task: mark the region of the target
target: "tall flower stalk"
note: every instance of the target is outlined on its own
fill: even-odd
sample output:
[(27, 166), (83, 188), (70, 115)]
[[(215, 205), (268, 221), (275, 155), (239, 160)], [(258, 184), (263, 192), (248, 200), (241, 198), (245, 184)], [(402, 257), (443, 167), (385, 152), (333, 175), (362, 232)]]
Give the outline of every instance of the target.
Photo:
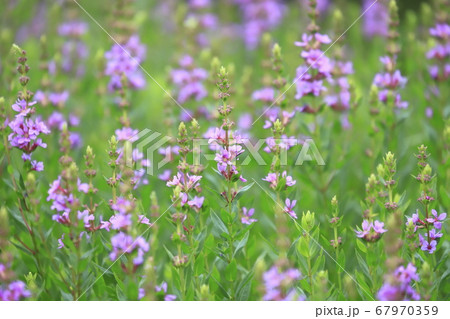
[[(427, 146), (421, 145), (418, 149), (418, 153), (416, 156), (418, 160), (418, 167), (419, 171), (415, 178), (420, 184), (420, 195), (417, 200), (422, 204), (423, 209), (420, 212), (419, 210), (410, 217), (407, 218), (407, 224), (408, 238), (413, 241), (410, 244), (413, 249), (417, 247), (417, 242), (416, 233), (418, 233), (419, 245), (422, 251), (433, 254), (436, 250), (439, 239), (444, 235), (441, 232), (443, 222), (445, 221), (447, 214), (445, 213), (439, 213), (434, 209), (432, 208), (435, 201), (434, 194), (435, 181), (436, 177), (433, 174), (431, 166), (428, 163), (429, 154), (427, 152)], [(432, 266), (435, 263), (434, 258), (429, 261)], [(413, 251), (413, 261), (414, 259), (415, 251)], [(423, 234), (419, 230), (423, 230)]]
[(191, 145), (198, 134), (199, 126), (197, 121), (193, 120), (191, 127), (191, 134), (190, 136), (184, 122), (180, 123), (178, 131), (178, 143), (180, 156), (178, 166), (178, 172), (165, 184), (169, 187), (173, 187), (172, 203), (171, 207), (176, 211), (172, 214), (172, 220), (175, 225), (176, 229), (172, 235), (172, 239), (177, 248), (177, 252), (172, 258), (173, 266), (178, 270), (180, 279), (180, 290), (182, 298), (186, 295), (188, 288), (187, 276), (184, 270), (188, 267), (192, 267), (195, 262), (197, 252), (196, 250), (195, 235), (198, 231), (197, 227), (198, 213), (203, 207), (204, 197), (198, 196), (201, 191), (200, 182), (202, 175), (196, 175), (201, 173), (202, 169), (194, 165), (189, 164), (190, 159), (189, 156), (194, 151)]
[(383, 126), (389, 130), (389, 133), (385, 135), (386, 139), (385, 145), (390, 147), (390, 143), (393, 139), (394, 130), (397, 124), (396, 115), (399, 109), (404, 109), (408, 107), (408, 102), (402, 99), (400, 92), (405, 86), (407, 82), (407, 78), (403, 76), (398, 68), (398, 54), (400, 53), (399, 36), (398, 28), (399, 24), (398, 9), (396, 0), (391, 0), (389, 4), (389, 28), (386, 51), (387, 55), (380, 58), (380, 60), (383, 65), (383, 71), (375, 75), (373, 83), (378, 89), (378, 99), (385, 107), (378, 111), (381, 115), (380, 119)]

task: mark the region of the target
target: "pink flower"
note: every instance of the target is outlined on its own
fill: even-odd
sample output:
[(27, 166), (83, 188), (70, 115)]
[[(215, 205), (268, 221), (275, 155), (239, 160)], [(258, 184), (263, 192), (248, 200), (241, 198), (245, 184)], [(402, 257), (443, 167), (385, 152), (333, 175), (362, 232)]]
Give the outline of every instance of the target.
[(241, 223), (249, 225), (257, 221), (257, 219), (250, 218), (253, 216), (254, 212), (254, 208), (252, 208), (248, 210), (246, 209), (248, 208), (244, 207), (242, 209), (243, 213), (243, 217), (241, 219)]
[(289, 214), (292, 218), (297, 219), (297, 215), (296, 214), (293, 210), (294, 207), (296, 206), (297, 200), (292, 200), (292, 203), (291, 201), (288, 197), (285, 201), (285, 204), (284, 211)]

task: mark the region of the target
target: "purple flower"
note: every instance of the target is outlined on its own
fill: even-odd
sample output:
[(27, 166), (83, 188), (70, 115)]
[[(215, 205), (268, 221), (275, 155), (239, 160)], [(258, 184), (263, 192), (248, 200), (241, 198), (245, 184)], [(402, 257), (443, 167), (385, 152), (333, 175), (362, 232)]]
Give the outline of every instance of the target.
[(431, 233), (430, 236), (430, 241), (424, 238), (423, 237), (420, 233), (419, 236), (419, 241), (421, 246), (421, 250), (424, 251), (429, 252), (427, 253), (432, 254), (435, 250), (436, 252), (437, 241), (435, 240), (431, 240)]
[(282, 2), (278, 0), (235, 0), (235, 2), (239, 4), (242, 14), (243, 28), (244, 29), (241, 33), (244, 37), (247, 48), (251, 50), (255, 49), (258, 45), (263, 34), (276, 27), (281, 21), (285, 11)]
[(59, 35), (64, 36), (72, 36), (78, 37), (86, 33), (88, 29), (88, 26), (86, 22), (82, 21), (68, 21), (70, 22), (61, 23), (63, 24), (59, 25), (58, 30)]
[(284, 211), (289, 214), (292, 218), (296, 219), (298, 218), (296, 214), (293, 210), (294, 207), (296, 206), (297, 200), (292, 200), (292, 203), (291, 201), (288, 197), (285, 201), (285, 204)]
[(140, 64), (144, 59), (146, 52), (145, 46), (141, 44), (138, 36), (134, 35), (129, 39), (127, 43), (121, 46), (117, 44), (114, 44), (110, 51), (105, 53), (106, 62), (105, 74), (111, 77), (108, 86), (109, 90), (112, 91), (118, 90), (122, 88), (122, 76), (126, 77), (129, 86), (133, 89), (141, 89), (147, 84), (143, 75), (140, 69)]
[(246, 131), (244, 130), (249, 130), (252, 126), (253, 119), (251, 114), (249, 113), (245, 113), (241, 115), (238, 122), (237, 121), (237, 125), (241, 130)]
[(118, 141), (126, 141), (135, 142), (138, 138), (138, 136), (139, 130), (136, 130), (129, 127), (123, 127), (125, 128), (115, 130), (115, 133)]
[(79, 220), (82, 220), (85, 226), (85, 228), (89, 229), (92, 226), (91, 223), (95, 218), (93, 214), (90, 214), (88, 210), (84, 210), (82, 211), (78, 211), (78, 216), (77, 216)]
[(371, 37), (378, 35), (383, 36), (388, 36), (388, 24), (389, 16), (388, 9), (385, 4), (380, 1), (375, 3), (371, 0), (364, 0), (362, 10), (365, 13), (363, 17), (363, 31), (366, 36)]
[(131, 212), (134, 208), (134, 206), (131, 201), (128, 200), (122, 197), (118, 197), (116, 201), (116, 202), (111, 205), (111, 209), (117, 211), (122, 214), (127, 214)]
[(269, 173), (266, 177), (261, 180), (266, 181), (270, 183), (270, 187), (275, 189), (277, 187), (278, 183), (278, 175), (275, 173)]
[(398, 108), (408, 108), (408, 102), (402, 101), (401, 96), (398, 91), (403, 88), (407, 82), (406, 78), (402, 76), (400, 71), (395, 69), (397, 56), (392, 57), (387, 56), (379, 58), (384, 67), (384, 72), (376, 74), (372, 83), (380, 89), (379, 94), (379, 100), (386, 104), (388, 101), (388, 97), (391, 96), (394, 98), (394, 105)]
[(65, 245), (63, 241), (65, 237), (65, 236), (64, 232), (61, 237), (58, 240), (58, 249), (63, 249), (61, 248), (65, 247)]
[(12, 109), (17, 112), (16, 117), (26, 117), (34, 113), (34, 108), (30, 108), (28, 107), (32, 106), (37, 103), (34, 101), (27, 103), (27, 101), (18, 99), (12, 106)]
[[(434, 228), (429, 231), (429, 236), (431, 240), (434, 240), (442, 237), (443, 235), (442, 233), (438, 232), (436, 232), (436, 228), (435, 230)], [(428, 237), (428, 233), (424, 233), (426, 234), (424, 235)]]
[(208, 78), (208, 73), (206, 70), (199, 68), (193, 68), (193, 59), (189, 56), (184, 56), (179, 62), (181, 69), (176, 69), (172, 70), (171, 75), (172, 82), (178, 87), (178, 96), (177, 100), (181, 103), (186, 103), (189, 99), (193, 99), (197, 101), (201, 100), (207, 96), (207, 91), (204, 86), (203, 81)]
[(380, 239), (382, 234), (387, 231), (387, 230), (382, 227), (384, 227), (384, 223), (379, 221), (369, 222), (368, 220), (364, 220), (362, 223), (362, 230), (358, 230), (354, 232), (356, 232), (356, 236), (365, 240), (369, 242), (374, 242)]
[(110, 259), (114, 261), (118, 258), (123, 254), (131, 254), (136, 251), (136, 253), (132, 263), (136, 266), (143, 264), (143, 259), (144, 253), (149, 250), (149, 244), (141, 237), (137, 237), (134, 241), (131, 236), (126, 234), (122, 232), (120, 232), (111, 238), (111, 242), (113, 250), (110, 254)]
[(61, 92), (53, 92), (48, 95), (48, 99), (50, 102), (51, 103), (56, 106), (61, 106), (65, 104), (69, 97), (69, 93), (68, 91), (65, 91)]
[(13, 281), (5, 288), (0, 287), (0, 301), (18, 301), (22, 299), (23, 298), (27, 298), (31, 296), (31, 294), (26, 288), (26, 284), (21, 281)]
[(433, 223), (433, 226), (437, 229), (441, 229), (442, 225), (442, 221), (444, 221), (445, 220), (447, 215), (446, 213), (438, 214), (436, 210), (432, 209), (432, 211), (431, 212), (434, 217), (435, 218), (429, 218), (426, 220), (430, 223)]
[[(23, 153), (22, 158), (26, 161), (31, 161), (31, 155), (38, 147), (45, 148), (48, 146), (46, 145), (39, 136), (42, 134), (48, 134), (51, 132), (44, 123), (37, 117), (34, 121), (30, 116), (34, 111), (27, 108), (36, 102), (27, 102), (20, 100), (13, 105), (13, 109), (20, 113), (8, 124), (12, 131), (8, 136), (8, 140), (12, 146), (20, 149)], [(34, 161), (32, 164), (32, 169), (38, 171), (43, 169), (43, 163)]]
[(167, 180), (168, 182), (171, 176), (171, 172), (172, 172), (169, 168), (168, 170), (164, 170), (164, 172), (162, 174), (158, 175), (158, 177), (159, 179), (167, 182)]
[(379, 300), (384, 301), (416, 300), (420, 300), (420, 295), (416, 292), (412, 286), (412, 281), (419, 281), (419, 277), (416, 272), (417, 270), (413, 264), (409, 263), (406, 268), (403, 266), (398, 267), (393, 274), (393, 282), (385, 283), (378, 292), (377, 296)]
[(268, 103), (272, 103), (274, 101), (275, 97), (275, 90), (271, 87), (267, 87), (253, 92), (252, 97), (253, 100), (256, 101), (260, 101)]
[(122, 230), (122, 229), (126, 230), (132, 223), (131, 216), (132, 215), (123, 213), (119, 213), (112, 216), (109, 221), (111, 225), (111, 228), (115, 230)]
[(151, 226), (152, 224), (148, 218), (144, 215), (138, 215), (138, 224), (143, 224)]
[(254, 213), (254, 208), (252, 208), (248, 210), (246, 209), (248, 208), (244, 207), (242, 209), (242, 214), (243, 216), (241, 218), (241, 223), (245, 224), (250, 225), (255, 222), (257, 221), (257, 219), (253, 219), (252, 217)]
[(296, 184), (296, 181), (290, 176), (288, 176), (286, 171), (283, 171), (282, 175), (283, 179), (284, 177), (286, 181), (286, 186), (289, 186), (290, 187)]
[(167, 287), (168, 287), (166, 282), (164, 282), (160, 285), (155, 287), (155, 291), (158, 292), (160, 292), (164, 294), (164, 301), (173, 301), (177, 298), (176, 297), (175, 295), (167, 294)]
[(283, 272), (276, 266), (274, 266), (262, 275), (263, 277), (265, 289), (265, 294), (263, 300), (267, 301), (271, 300), (275, 301), (292, 300), (304, 300), (304, 297), (298, 294), (294, 288), (292, 287), (297, 281), (301, 279), (301, 274), (299, 270), (291, 268)]
[(269, 173), (265, 178), (261, 179), (270, 183), (270, 187), (274, 189), (278, 188), (279, 183), (283, 181), (285, 186), (286, 187), (290, 187), (295, 186), (296, 182), (292, 177), (292, 176), (287, 175), (287, 171), (283, 171), (281, 174), (281, 180), (280, 178), (280, 174), (278, 173)]
[(204, 201), (204, 197), (199, 197), (195, 196), (192, 200), (188, 201), (188, 205), (193, 208), (200, 209), (202, 206)]

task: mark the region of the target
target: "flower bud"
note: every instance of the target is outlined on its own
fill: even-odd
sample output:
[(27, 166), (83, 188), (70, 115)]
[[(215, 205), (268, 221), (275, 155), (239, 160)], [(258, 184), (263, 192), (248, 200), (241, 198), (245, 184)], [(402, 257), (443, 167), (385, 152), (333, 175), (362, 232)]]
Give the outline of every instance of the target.
[(272, 52), (273, 58), (277, 60), (281, 59), (281, 48), (278, 43), (275, 43), (273, 47)]
[(335, 208), (338, 206), (338, 201), (336, 195), (332, 198), (331, 203), (332, 207)]
[(306, 214), (303, 212), (301, 221), (302, 227), (306, 232), (310, 232), (313, 228), (315, 223), (315, 214), (314, 212), (312, 213), (309, 211), (308, 210)]
[(208, 285), (203, 284), (200, 288), (200, 300), (203, 301), (209, 301), (213, 300), (213, 298), (210, 293)]
[(377, 173), (380, 177), (384, 177), (386, 172), (385, 169), (385, 168), (382, 164), (378, 164), (377, 169)]
[(431, 176), (432, 174), (432, 169), (430, 165), (428, 163), (423, 170), (423, 175), (426, 175)]
[(35, 193), (36, 189), (36, 179), (34, 174), (32, 173), (34, 172), (31, 172), (27, 174), (27, 177), (25, 183), (26, 188), (29, 194), (31, 194)]

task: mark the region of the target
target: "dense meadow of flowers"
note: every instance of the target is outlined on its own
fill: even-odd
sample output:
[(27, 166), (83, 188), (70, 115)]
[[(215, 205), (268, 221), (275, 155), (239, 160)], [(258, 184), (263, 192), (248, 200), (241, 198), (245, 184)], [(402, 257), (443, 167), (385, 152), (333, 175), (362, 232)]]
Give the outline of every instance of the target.
[(414, 11), (403, 7), (394, 0), (365, 1), (291, 0), (186, 0), (149, 1), (131, 0), (96, 1), (80, 0), (37, 1), (5, 0), (0, 2), (0, 243), (0, 301), (13, 300), (268, 300), (448, 300), (450, 268), (447, 214), (450, 206), (450, 4), (448, 0), (427, 1)]

